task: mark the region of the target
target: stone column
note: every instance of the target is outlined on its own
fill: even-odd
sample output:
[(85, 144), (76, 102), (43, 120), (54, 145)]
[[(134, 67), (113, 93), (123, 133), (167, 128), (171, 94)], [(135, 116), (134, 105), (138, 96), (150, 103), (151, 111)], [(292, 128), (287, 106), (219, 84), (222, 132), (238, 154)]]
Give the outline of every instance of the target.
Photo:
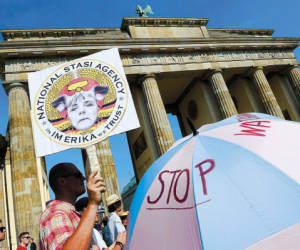
[(223, 118), (227, 118), (237, 114), (238, 113), (228, 89), (224, 79), (222, 75), (222, 71), (220, 69), (216, 69), (212, 71), (211, 71), (208, 77), (213, 89), (213, 91), (217, 99), (218, 104)]
[(292, 65), (286, 72), (287, 75), (290, 81), (290, 83), (294, 91), (296, 97), (299, 102), (300, 102), (300, 73), (298, 69), (298, 65)]
[(101, 176), (104, 178), (106, 186), (106, 192), (104, 193), (103, 202), (103, 206), (107, 207), (107, 204), (106, 199), (112, 194), (116, 194), (120, 197), (121, 197), (119, 185), (115, 168), (115, 166), (109, 141), (109, 139), (100, 142), (96, 144), (95, 145), (98, 158), (99, 165), (101, 166)]
[(263, 71), (262, 67), (255, 67), (252, 72), (255, 85), (260, 97), (264, 107), (267, 113), (271, 115), (280, 117), (280, 118), (284, 119), (284, 117), (281, 111), (280, 107), (270, 86), (267, 80)]
[(29, 98), (23, 85), (14, 83), (10, 85), (8, 91), (9, 113), (10, 155), (11, 153), (11, 168), (14, 192), (14, 200), (16, 221), (17, 235), (23, 231), (29, 231), (34, 238), (38, 240), (39, 220), (42, 211), (41, 196), (41, 192), (38, 179), (38, 175), (31, 123)]
[(154, 135), (157, 148), (158, 154), (161, 155), (165, 152), (171, 147), (174, 142), (174, 137), (171, 128), (161, 96), (159, 90), (155, 76), (151, 74), (145, 76), (141, 79), (141, 83), (146, 102), (147, 109), (149, 114), (150, 121)]

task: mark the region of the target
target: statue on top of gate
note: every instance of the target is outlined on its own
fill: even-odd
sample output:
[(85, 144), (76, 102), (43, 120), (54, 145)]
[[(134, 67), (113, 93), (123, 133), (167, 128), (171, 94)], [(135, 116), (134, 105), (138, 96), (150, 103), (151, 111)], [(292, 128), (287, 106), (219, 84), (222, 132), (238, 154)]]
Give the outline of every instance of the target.
[(147, 5), (145, 9), (141, 9), (143, 8), (139, 5), (137, 5), (136, 12), (140, 17), (148, 17), (147, 13), (153, 15), (154, 13), (151, 8), (150, 5)]

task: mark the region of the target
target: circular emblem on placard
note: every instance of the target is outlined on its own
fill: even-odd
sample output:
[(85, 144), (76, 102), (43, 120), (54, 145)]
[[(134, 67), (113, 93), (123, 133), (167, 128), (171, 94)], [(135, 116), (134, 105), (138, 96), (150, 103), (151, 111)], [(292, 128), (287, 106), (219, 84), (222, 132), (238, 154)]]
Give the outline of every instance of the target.
[(102, 61), (94, 59), (80, 59), (65, 64), (57, 69), (43, 82), (36, 95), (33, 108), (34, 118), (42, 132), (51, 140), (65, 146), (87, 146), (99, 141), (110, 134), (117, 126), (120, 122), (127, 108), (128, 96), (128, 91), (126, 82), (120, 72), (112, 66)]

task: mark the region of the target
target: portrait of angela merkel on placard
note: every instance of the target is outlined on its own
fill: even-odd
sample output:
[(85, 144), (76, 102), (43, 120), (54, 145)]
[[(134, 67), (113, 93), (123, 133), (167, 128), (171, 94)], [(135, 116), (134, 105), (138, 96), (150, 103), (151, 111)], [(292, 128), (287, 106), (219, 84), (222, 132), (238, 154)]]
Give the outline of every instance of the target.
[(64, 75), (57, 80), (48, 93), (46, 100), (46, 109), (47, 117), (53, 127), (66, 134), (85, 134), (90, 133), (101, 126), (105, 124), (113, 111), (116, 103), (116, 91), (110, 78), (97, 70), (91, 69), (86, 69), (78, 72)]
[(61, 91), (58, 98), (52, 102), (52, 106), (57, 109), (60, 114), (64, 118), (68, 117), (73, 127), (77, 130), (85, 130), (91, 128), (95, 123), (99, 122), (97, 114), (99, 109), (103, 106), (104, 99), (108, 91), (108, 86), (100, 86), (95, 80), (87, 78), (77, 78), (66, 85)]

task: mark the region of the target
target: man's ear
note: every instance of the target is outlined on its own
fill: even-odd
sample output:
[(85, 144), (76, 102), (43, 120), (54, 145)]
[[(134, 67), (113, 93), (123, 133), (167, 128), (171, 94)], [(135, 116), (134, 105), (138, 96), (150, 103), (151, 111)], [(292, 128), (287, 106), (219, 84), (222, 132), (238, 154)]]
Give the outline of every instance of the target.
[(64, 186), (66, 182), (65, 178), (61, 177), (58, 177), (57, 179), (57, 183), (59, 187)]

